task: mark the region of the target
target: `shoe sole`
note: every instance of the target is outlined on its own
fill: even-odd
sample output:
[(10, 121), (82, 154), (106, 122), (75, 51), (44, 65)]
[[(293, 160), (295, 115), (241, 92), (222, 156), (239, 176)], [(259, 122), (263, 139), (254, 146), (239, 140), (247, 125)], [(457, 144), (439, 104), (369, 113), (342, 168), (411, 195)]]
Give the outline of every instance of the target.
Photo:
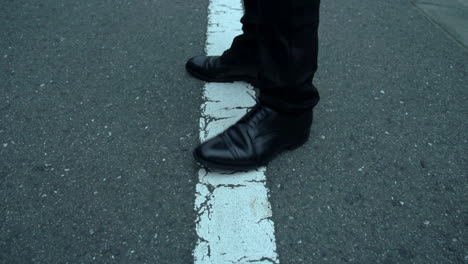
[(228, 78), (218, 78), (218, 79), (207, 76), (200, 74), (197, 72), (192, 70), (188, 67), (186, 65), (186, 71), (191, 75), (196, 78), (206, 82), (215, 82), (219, 83), (230, 82), (243, 81), (248, 83), (257, 88), (258, 88), (258, 81), (256, 78), (245, 76), (235, 76)]
[(210, 169), (225, 171), (246, 171), (256, 169), (262, 166), (265, 166), (271, 161), (281, 154), (285, 152), (294, 150), (302, 146), (308, 141), (308, 137), (304, 140), (302, 140), (298, 143), (293, 144), (284, 148), (283, 150), (279, 151), (273, 155), (270, 159), (262, 163), (241, 165), (225, 164), (217, 163), (205, 160), (198, 155), (194, 150), (193, 154), (194, 158), (199, 164), (205, 168)]

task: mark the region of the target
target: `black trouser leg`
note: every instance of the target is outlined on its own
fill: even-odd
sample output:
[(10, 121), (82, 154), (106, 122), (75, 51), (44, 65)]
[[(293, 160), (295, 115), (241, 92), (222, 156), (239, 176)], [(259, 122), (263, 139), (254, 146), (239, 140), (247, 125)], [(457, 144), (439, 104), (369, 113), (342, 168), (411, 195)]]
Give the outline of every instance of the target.
[(244, 14), (241, 20), (243, 33), (240, 35), (234, 38), (230, 49), (226, 50), (222, 57), (227, 63), (239, 63), (258, 64), (258, 56), (257, 35), (258, 13), (258, 5), (257, 0), (244, 0)]
[(320, 0), (257, 0), (258, 4), (259, 17), (257, 30), (258, 48), (260, 65), (259, 69), (260, 89), (260, 101), (273, 108), (285, 112), (297, 112), (311, 109), (319, 102), (319, 95), (317, 89), (312, 85), (312, 80), (317, 69), (318, 41), (319, 10)]

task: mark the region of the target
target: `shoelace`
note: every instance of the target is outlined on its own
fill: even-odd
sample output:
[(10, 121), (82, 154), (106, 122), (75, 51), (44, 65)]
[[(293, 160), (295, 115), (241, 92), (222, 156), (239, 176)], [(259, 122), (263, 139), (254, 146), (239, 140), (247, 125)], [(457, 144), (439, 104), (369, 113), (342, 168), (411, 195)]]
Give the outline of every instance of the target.
[(261, 120), (263, 120), (266, 115), (266, 109), (262, 106), (260, 102), (257, 101), (256, 105), (249, 110), (249, 112), (238, 122), (247, 124), (249, 127), (253, 127), (257, 125)]

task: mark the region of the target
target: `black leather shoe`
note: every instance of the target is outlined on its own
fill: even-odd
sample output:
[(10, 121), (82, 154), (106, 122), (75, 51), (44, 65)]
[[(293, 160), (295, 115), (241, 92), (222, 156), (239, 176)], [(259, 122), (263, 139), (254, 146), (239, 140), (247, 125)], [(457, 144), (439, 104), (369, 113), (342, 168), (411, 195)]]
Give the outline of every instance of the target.
[(224, 62), (220, 56), (197, 56), (188, 60), (186, 64), (186, 70), (193, 76), (204, 81), (211, 82), (224, 82), (245, 81), (255, 86), (257, 85), (257, 68), (253, 65), (228, 63)]
[(194, 157), (199, 163), (208, 168), (226, 170), (247, 170), (256, 168), (260, 166), (265, 165), (281, 152), (294, 149), (302, 145), (308, 140), (313, 117), (312, 110), (299, 114), (283, 114), (259, 103), (242, 118), (242, 119), (222, 133), (207, 141), (198, 146), (194, 151)]

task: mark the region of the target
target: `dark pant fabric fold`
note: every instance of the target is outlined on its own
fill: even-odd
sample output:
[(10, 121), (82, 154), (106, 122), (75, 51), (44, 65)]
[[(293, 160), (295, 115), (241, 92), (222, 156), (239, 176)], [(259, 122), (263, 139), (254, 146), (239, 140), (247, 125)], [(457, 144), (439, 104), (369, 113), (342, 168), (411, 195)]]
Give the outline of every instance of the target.
[(241, 20), (243, 27), (243, 34), (235, 38), (231, 47), (223, 57), (233, 61), (241, 61), (248, 64), (257, 64), (260, 94), (259, 99), (262, 103), (282, 112), (300, 112), (311, 109), (319, 102), (319, 94), (312, 81), (317, 68), (319, 12), (320, 0), (244, 0), (245, 13)]
[(257, 1), (248, 0), (244, 2), (244, 14), (241, 20), (243, 33), (239, 36), (235, 37), (230, 48), (231, 49), (226, 50), (221, 58), (224, 62), (229, 64), (256, 65), (258, 68), (259, 60), (258, 44), (257, 37), (258, 13), (258, 8)]

